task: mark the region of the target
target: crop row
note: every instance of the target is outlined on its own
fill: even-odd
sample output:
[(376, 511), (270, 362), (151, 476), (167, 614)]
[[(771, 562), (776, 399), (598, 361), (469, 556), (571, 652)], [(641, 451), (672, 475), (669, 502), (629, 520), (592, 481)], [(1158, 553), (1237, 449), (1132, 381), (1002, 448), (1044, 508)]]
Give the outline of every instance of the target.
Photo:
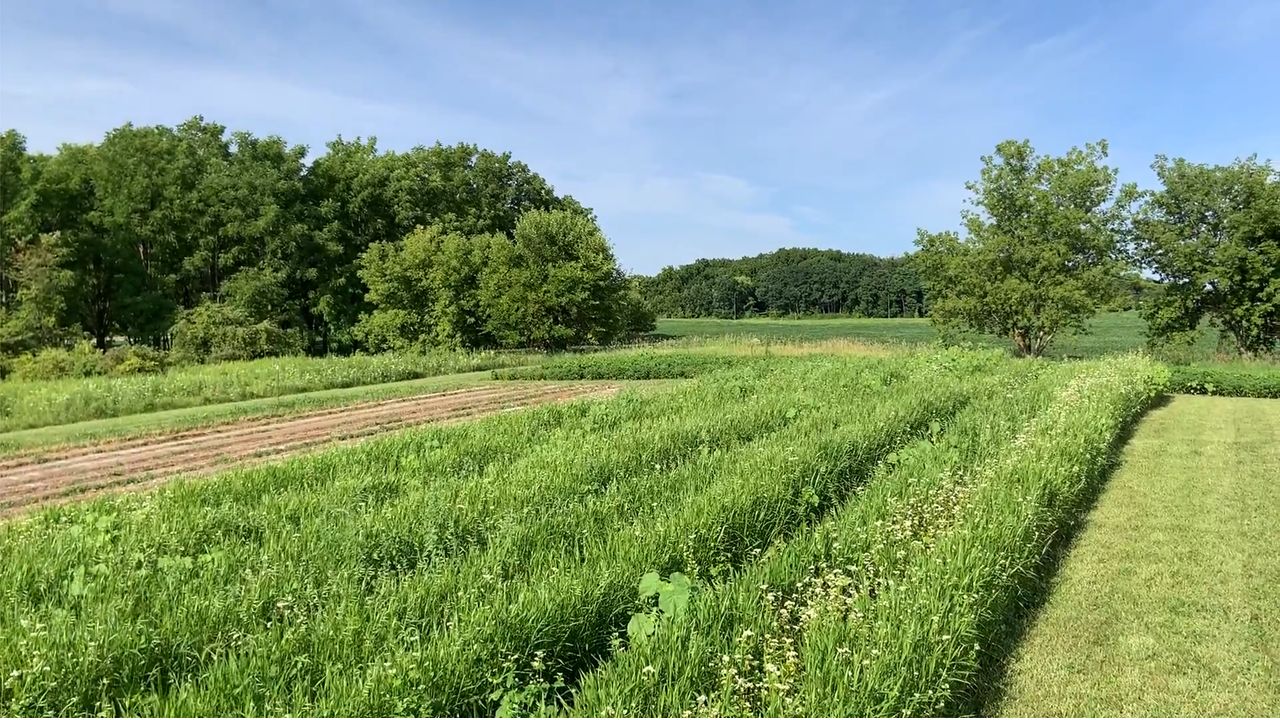
[[(695, 486), (701, 469), (805, 424), (908, 380), (915, 368), (895, 362), (825, 363), (762, 376), (746, 370), (731, 371), (673, 390), (549, 408), (451, 427), (424, 430), (200, 483), (181, 484), (155, 495), (54, 512), (0, 532), (4, 609), (0, 656), (5, 662), (4, 708), (14, 713), (168, 712), (183, 707), (256, 709), (260, 713), (294, 711), (325, 695), (336, 652), (365, 668), (400, 627), (426, 630), (432, 619), (444, 617), (451, 586), (467, 582), (476, 557), (515, 572), (534, 541), (570, 547), (579, 534), (626, 524), (649, 510), (657, 499)], [(279, 682), (262, 689), (268, 676)]]
[(184, 367), (159, 374), (55, 380), (0, 382), (0, 432), (149, 412), (279, 396), (319, 390), (376, 384), (525, 364), (537, 356), (496, 353), (442, 353), (315, 358), (291, 357)]
[(1172, 367), (1170, 391), (1178, 393), (1212, 395), (1236, 397), (1280, 398), (1280, 365), (1264, 362), (1250, 363), (1208, 363)]
[(1148, 360), (1120, 359), (1079, 366), (1059, 366), (1006, 385), (963, 411), (939, 441), (917, 443), (884, 468), (865, 494), (811, 534), (787, 544), (731, 582), (696, 595), (688, 611), (662, 619), (654, 636), (639, 639), (581, 682), (572, 709), (580, 715), (736, 715), (859, 716), (954, 714), (971, 711), (981, 673), (999, 660), (1008, 628), (1021, 610), (1020, 599), (1042, 571), (1047, 545), (1070, 524), (1106, 470), (1113, 447), (1126, 428), (1162, 390), (1166, 371)]
[[(628, 625), (636, 579), (647, 570), (697, 569), (706, 574), (731, 574), (754, 560), (766, 548), (798, 531), (856, 494), (881, 458), (940, 425), (968, 400), (968, 380), (922, 366), (891, 389), (870, 394), (852, 393), (833, 376), (821, 383), (823, 403), (772, 438), (673, 472), (671, 494), (654, 503), (649, 513), (630, 522), (592, 523), (574, 544), (548, 543), (525, 559), (524, 582), (506, 582), (502, 558), (473, 564), (466, 576), (495, 579), (491, 587), (477, 582), (456, 588), (455, 601), (443, 609), (451, 624), (449, 631), (408, 643), (386, 659), (390, 666), (367, 675), (364, 688), (341, 689), (331, 697), (340, 703), (320, 706), (320, 713), (464, 715), (491, 714), (521, 688), (514, 678), (494, 673), (513, 657), (537, 657), (542, 672), (570, 680), (609, 652), (613, 639)], [(341, 703), (362, 694), (364, 699), (352, 706)]]
[(1007, 619), (1044, 546), (1097, 480), (1118, 432), (1159, 389), (1159, 367), (1138, 359), (1059, 365), (1011, 361), (993, 353), (950, 351), (885, 358), (791, 358), (718, 369), (679, 386), (523, 412), (450, 427), (429, 428), (154, 493), (53, 511), (0, 529), (0, 705), (7, 714), (433, 715), (560, 711), (588, 714), (828, 714), (929, 713), (962, 700), (996, 623)]

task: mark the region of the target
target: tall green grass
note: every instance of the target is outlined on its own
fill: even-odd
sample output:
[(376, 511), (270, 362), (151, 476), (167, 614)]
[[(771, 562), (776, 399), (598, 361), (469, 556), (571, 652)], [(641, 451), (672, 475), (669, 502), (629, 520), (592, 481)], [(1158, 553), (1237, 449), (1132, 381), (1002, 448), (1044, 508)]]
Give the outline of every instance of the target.
[(148, 412), (294, 394), (307, 391), (349, 387), (526, 364), (538, 356), (491, 353), (436, 353), (420, 355), (383, 355), (317, 358), (289, 357), (178, 368), (162, 374), (41, 381), (0, 381), (0, 432)]
[(722, 354), (684, 350), (661, 349), (657, 350), (622, 350), (610, 352), (562, 356), (553, 358), (537, 366), (499, 369), (492, 372), (494, 379), (591, 380), (615, 379), (636, 380), (690, 378), (735, 366), (754, 363), (765, 364), (770, 358), (740, 356), (727, 351)]
[(663, 623), (654, 637), (636, 642), (582, 682), (572, 708), (580, 715), (737, 715), (858, 716), (952, 714), (965, 710), (979, 673), (992, 662), (1006, 623), (1017, 611), (1023, 588), (1035, 578), (1047, 543), (1067, 524), (1105, 470), (1112, 447), (1127, 425), (1160, 393), (1167, 373), (1145, 359), (1121, 359), (1081, 366), (1039, 367), (1039, 372), (998, 384), (961, 414), (941, 438), (919, 442), (882, 470), (860, 502), (849, 506), (811, 534), (780, 547), (744, 575), (695, 597), (691, 611)]
[[(1080, 366), (1012, 361), (995, 352), (948, 351), (887, 358), (780, 358), (711, 372), (671, 388), (509, 414), (455, 426), (417, 429), (363, 444), (130, 497), (53, 510), (0, 528), (0, 710), (8, 714), (281, 715), (482, 714), (570, 710), (586, 714), (714, 712), (766, 713), (927, 712), (960, 696), (979, 659), (964, 655), (1009, 609), (1043, 542), (1096, 478), (1118, 429), (1149, 400), (1158, 370), (1141, 359)], [(767, 648), (751, 638), (779, 634), (777, 610), (789, 599), (817, 609), (814, 624), (787, 631), (802, 662), (776, 699), (765, 690)], [(680, 571), (695, 580), (687, 613), (668, 616), (637, 596), (636, 583), (650, 571), (665, 579)], [(849, 670), (826, 637), (857, 643), (877, 683), (835, 692)], [(937, 602), (958, 646), (936, 634), (919, 639), (913, 612)], [(918, 665), (874, 665), (897, 640), (905, 643), (932, 674), (917, 682)], [(633, 613), (656, 612), (656, 633), (642, 641), (627, 635)], [(889, 629), (906, 619), (901, 637), (872, 634), (842, 608), (853, 608)], [(906, 701), (945, 680), (956, 693)], [(727, 667), (754, 685), (725, 684)], [(940, 561), (966, 576), (930, 573)], [(986, 548), (993, 556), (982, 563), (966, 554)]]
[(426, 429), (309, 458), (174, 487), (153, 495), (55, 511), (0, 531), (1, 584), (4, 600), (0, 660), (17, 671), (6, 680), (4, 709), (16, 713), (174, 712), (197, 708), (269, 713), (320, 707), (320, 701), (353, 708), (353, 698), (337, 698), (328, 686), (346, 682), (328, 669), (366, 666), (403, 642), (420, 623), (449, 613), (440, 591), (459, 579), (474, 584), (454, 567), (478, 551), (493, 559), (526, 550), (520, 543), (494, 541), (544, 518), (577, 518), (591, 528), (640, 513), (667, 476), (705, 457), (732, 457), (734, 448), (783, 430), (825, 400), (823, 381), (843, 378), (871, 398), (908, 371), (895, 363), (882, 362), (862, 368), (844, 366), (806, 373), (779, 372), (767, 377), (743, 369), (668, 391), (537, 410), (454, 427)]
[[(840, 378), (842, 362), (832, 361), (818, 366), (832, 368), (809, 379), (819, 398), (815, 405), (782, 431), (740, 450), (677, 470), (670, 481), (680, 489), (645, 516), (607, 531), (584, 532), (573, 546), (548, 544), (526, 560), (528, 582), (499, 583), (492, 591), (479, 584), (457, 588), (458, 600), (447, 610), (453, 627), (399, 654), (393, 663), (395, 681), (421, 688), (421, 697), (377, 685), (367, 698), (373, 705), (325, 707), (323, 713), (491, 715), (514, 689), (491, 676), (508, 659), (539, 656), (540, 672), (572, 678), (609, 650), (611, 638), (627, 626), (636, 579), (646, 571), (696, 567), (726, 574), (752, 561), (756, 553), (805, 526), (854, 494), (880, 458), (941, 422), (966, 402), (968, 375), (927, 363), (893, 363), (908, 375), (888, 389), (876, 382), (869, 395), (861, 381)], [(475, 568), (480, 577), (503, 577), (501, 564)]]

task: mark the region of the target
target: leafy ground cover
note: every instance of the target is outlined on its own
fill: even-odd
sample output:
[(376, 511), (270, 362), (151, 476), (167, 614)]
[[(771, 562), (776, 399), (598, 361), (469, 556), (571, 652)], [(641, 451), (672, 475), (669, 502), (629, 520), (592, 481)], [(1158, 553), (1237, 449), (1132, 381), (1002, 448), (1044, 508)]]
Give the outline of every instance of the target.
[(1177, 393), (1234, 397), (1280, 398), (1280, 364), (1264, 362), (1236, 362), (1232, 363), (1199, 363), (1173, 367), (1170, 390)]

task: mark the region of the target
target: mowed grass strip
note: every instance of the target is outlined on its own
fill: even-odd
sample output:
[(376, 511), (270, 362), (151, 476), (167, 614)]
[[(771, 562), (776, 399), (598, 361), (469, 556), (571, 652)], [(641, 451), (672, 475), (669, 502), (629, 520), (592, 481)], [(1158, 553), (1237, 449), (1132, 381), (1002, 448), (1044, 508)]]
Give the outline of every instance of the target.
[(1280, 505), (1280, 400), (1179, 396), (1143, 420), (1063, 566), (1046, 606), (1036, 619), (1007, 676), (1004, 697), (987, 712), (1009, 716), (1269, 716), (1280, 710)]

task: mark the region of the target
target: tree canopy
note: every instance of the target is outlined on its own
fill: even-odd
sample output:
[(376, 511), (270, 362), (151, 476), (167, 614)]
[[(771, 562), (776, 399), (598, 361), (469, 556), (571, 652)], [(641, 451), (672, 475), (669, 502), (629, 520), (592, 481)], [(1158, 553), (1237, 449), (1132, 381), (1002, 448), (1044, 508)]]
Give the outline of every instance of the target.
[(1072, 149), (1060, 157), (1037, 154), (1028, 141), (1006, 141), (999, 144), (993, 155), (983, 157), (980, 178), (965, 185), (972, 195), (962, 217), (965, 234), (918, 232), (916, 260), (931, 297), (931, 315), (936, 323), (1010, 338), (1021, 354), (1039, 356), (1062, 331), (1083, 329), (1084, 322), (1110, 302), (1121, 285), (1125, 268), (1119, 245), (1137, 189), (1132, 186), (1118, 187), (1116, 169), (1103, 164), (1108, 152), (1105, 141)]
[(1224, 166), (1211, 166), (1158, 156), (1153, 167), (1163, 187), (1150, 193), (1135, 219), (1135, 248), (1138, 261), (1158, 276), (1162, 285), (1144, 311), (1152, 336), (1166, 343), (1193, 335), (1205, 319), (1217, 325), (1234, 343), (1238, 352), (1250, 355), (1274, 351), (1280, 343), (1280, 174), (1268, 164), (1249, 158)]
[[(595, 342), (616, 336), (621, 308), (602, 306), (632, 298), (591, 212), (513, 157), (468, 144), (419, 146), (404, 152), (379, 151), (375, 139), (336, 139), (309, 162), (308, 149), (275, 136), (258, 137), (194, 117), (175, 127), (121, 125), (94, 144), (64, 145), (54, 154), (29, 153), (23, 136), (12, 130), (0, 135), (0, 354), (30, 352), (87, 336), (103, 351), (117, 341), (166, 348), (183, 336), (207, 353), (225, 337), (226, 353), (264, 354), (277, 339), (282, 351), (339, 352), (413, 344), (485, 347), (515, 343)], [(582, 322), (571, 330), (544, 325), (538, 334), (477, 319), (478, 299), (509, 303), (513, 316), (528, 319), (543, 291), (536, 283), (557, 283), (562, 302), (547, 322)], [(417, 258), (426, 283), (411, 300), (395, 294), (395, 274), (379, 274), (378, 262), (397, 253)], [(394, 306), (416, 313), (425, 329), (388, 334)], [(494, 262), (506, 258), (511, 276), (500, 282)], [(491, 278), (484, 293), (478, 272), (483, 263)], [(597, 283), (585, 291), (567, 285), (579, 282)], [(533, 228), (553, 222), (555, 232)]]

